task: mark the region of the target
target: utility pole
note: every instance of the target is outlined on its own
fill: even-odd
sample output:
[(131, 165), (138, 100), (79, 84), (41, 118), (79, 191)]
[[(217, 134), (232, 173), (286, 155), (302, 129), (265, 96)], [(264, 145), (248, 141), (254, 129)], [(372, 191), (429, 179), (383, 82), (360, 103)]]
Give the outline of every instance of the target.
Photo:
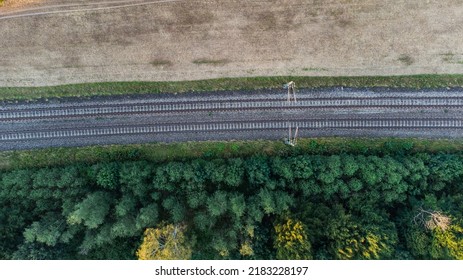
[[(288, 90), (287, 95), (287, 99), (288, 103), (292, 101), (291, 100), (292, 98), (295, 103), (297, 102), (296, 95), (296, 89), (295, 82), (291, 81), (286, 84), (283, 85), (283, 89), (284, 88)], [(288, 133), (288, 138), (286, 139), (285, 137), (284, 142), (284, 143), (291, 146), (295, 146), (297, 143), (298, 126), (296, 126), (294, 137), (293, 138), (292, 131), (292, 127), (290, 123), (288, 123), (289, 130)]]
[(296, 128), (295, 134), (293, 140), (293, 145), (294, 147), (297, 143), (298, 128), (298, 127), (297, 125)]
[(297, 142), (298, 126), (296, 126), (295, 132), (293, 138), (292, 132), (292, 128), (290, 125), (289, 127), (288, 137), (289, 138), (285, 139), (285, 144), (289, 145), (290, 146), (294, 146), (298, 143)]
[(283, 87), (288, 89), (287, 97), (287, 101), (290, 102), (292, 97), (295, 103), (297, 101), (296, 98), (296, 87), (294, 82), (292, 81), (290, 81), (290, 82), (284, 85)]

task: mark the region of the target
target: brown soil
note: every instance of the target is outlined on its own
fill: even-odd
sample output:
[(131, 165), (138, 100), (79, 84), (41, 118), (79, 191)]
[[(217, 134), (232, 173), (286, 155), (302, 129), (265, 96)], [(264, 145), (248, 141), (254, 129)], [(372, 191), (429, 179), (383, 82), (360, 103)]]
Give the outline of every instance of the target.
[(39, 4), (44, 1), (42, 0), (3, 0), (3, 6), (4, 10), (9, 9), (17, 9), (26, 7), (30, 6), (34, 4)]
[(85, 0), (75, 1), (53, 0), (5, 0), (4, 7), (0, 7), (0, 86), (27, 86), (102, 81), (155, 80), (186, 80), (224, 77), (276, 75), (385, 75), (431, 73), (463, 73), (463, 0), (399, 0), (395, 1), (367, 0), (275, 0), (260, 1), (236, 0), (181, 1), (127, 0)]

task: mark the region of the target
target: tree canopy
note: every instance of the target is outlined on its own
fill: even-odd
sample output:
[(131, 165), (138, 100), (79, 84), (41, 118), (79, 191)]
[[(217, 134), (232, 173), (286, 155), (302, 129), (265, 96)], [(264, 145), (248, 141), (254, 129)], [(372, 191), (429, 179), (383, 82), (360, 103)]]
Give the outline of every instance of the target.
[(463, 204), (463, 156), (458, 154), (412, 154), (408, 149), (391, 146), (383, 155), (353, 154), (323, 155), (266, 156), (159, 163), (143, 161), (109, 162), (90, 165), (72, 164), (66, 166), (0, 171), (0, 259), (134, 259), (132, 258), (252, 259), (463, 259), (463, 214), (460, 209)]

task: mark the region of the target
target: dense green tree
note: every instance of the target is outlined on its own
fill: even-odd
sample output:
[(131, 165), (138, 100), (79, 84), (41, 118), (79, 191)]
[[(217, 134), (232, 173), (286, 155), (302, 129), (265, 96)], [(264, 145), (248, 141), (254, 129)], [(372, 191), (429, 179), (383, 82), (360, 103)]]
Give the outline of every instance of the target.
[(135, 225), (138, 230), (140, 230), (148, 227), (152, 227), (157, 224), (159, 213), (158, 206), (155, 202), (151, 204), (146, 206), (140, 209), (139, 213), (138, 214), (135, 219)]
[(11, 259), (16, 260), (64, 260), (73, 259), (77, 258), (77, 257), (71, 246), (66, 246), (61, 244), (53, 246), (49, 246), (42, 243), (31, 242), (27, 242), (19, 245), (17, 249), (10, 257)]
[(185, 219), (186, 209), (185, 204), (181, 201), (175, 196), (168, 196), (162, 201), (162, 205), (167, 212), (168, 215), (173, 222), (177, 223), (181, 222)]
[(270, 168), (267, 161), (264, 157), (254, 157), (245, 161), (245, 165), (247, 177), (248, 181), (251, 186), (255, 186), (264, 185), (270, 178)]
[(342, 162), (342, 172), (344, 176), (352, 177), (359, 169), (359, 167), (358, 160), (353, 156), (349, 155), (345, 155), (341, 158)]
[(119, 164), (117, 163), (108, 163), (106, 164), (102, 164), (94, 166), (94, 171), (96, 174), (96, 183), (100, 186), (104, 188), (112, 190), (117, 188), (119, 184)]
[(29, 227), (25, 229), (24, 234), (25, 240), (31, 243), (36, 241), (40, 243), (43, 243), (49, 246), (54, 246), (60, 242), (67, 243), (73, 236), (76, 232), (67, 230), (67, 226), (66, 221), (61, 215), (53, 213), (47, 213), (40, 221), (36, 221), (32, 223)]
[(110, 209), (112, 197), (109, 193), (101, 191), (91, 193), (83, 200), (74, 207), (75, 210), (67, 217), (68, 224), (83, 224), (90, 229), (94, 229), (101, 225), (105, 220), (105, 218), (108, 214)]
[(230, 200), (230, 206), (232, 214), (238, 219), (242, 217), (244, 215), (246, 208), (246, 203), (245, 198), (243, 194), (233, 193), (235, 194), (233, 194), (229, 196)]
[(143, 162), (126, 162), (120, 166), (119, 176), (119, 181), (121, 189), (125, 192), (131, 192), (138, 199), (144, 202), (149, 203), (149, 194), (153, 189), (151, 182), (153, 178), (153, 174), (154, 167), (147, 162), (141, 161)]
[(244, 176), (244, 170), (243, 161), (240, 159), (229, 159), (227, 162), (225, 175), (224, 180), (225, 184), (230, 187), (235, 188), (239, 187), (243, 184)]
[(287, 159), (290, 163), (293, 174), (294, 179), (301, 179), (306, 180), (312, 177), (313, 175), (314, 170), (312, 164), (311, 158), (307, 156), (297, 156)]
[(271, 169), (274, 176), (283, 178), (286, 182), (291, 183), (293, 183), (295, 174), (294, 173), (292, 164), (289, 160), (280, 158), (281, 157), (277, 157), (273, 159), (272, 158)]
[(228, 207), (228, 202), (227, 193), (219, 190), (219, 191), (214, 192), (212, 196), (208, 198), (207, 203), (207, 208), (210, 215), (215, 217), (219, 216), (223, 214), (227, 211)]
[(207, 200), (207, 192), (204, 190), (192, 190), (186, 192), (187, 196), (187, 201), (188, 207), (193, 208), (191, 209), (196, 209), (200, 207), (205, 205)]

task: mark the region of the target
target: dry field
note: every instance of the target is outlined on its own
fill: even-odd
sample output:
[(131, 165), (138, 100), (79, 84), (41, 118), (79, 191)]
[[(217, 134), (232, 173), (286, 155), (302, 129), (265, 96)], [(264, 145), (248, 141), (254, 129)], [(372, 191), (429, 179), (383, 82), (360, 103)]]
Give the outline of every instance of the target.
[(99, 0), (5, 0), (0, 10), (0, 86), (15, 86), (50, 85), (82, 82), (143, 80), (148, 81), (187, 80), (223, 77), (273, 75), (381, 75), (431, 73), (463, 73), (463, 0), (269, 0), (265, 1), (253, 0)]

